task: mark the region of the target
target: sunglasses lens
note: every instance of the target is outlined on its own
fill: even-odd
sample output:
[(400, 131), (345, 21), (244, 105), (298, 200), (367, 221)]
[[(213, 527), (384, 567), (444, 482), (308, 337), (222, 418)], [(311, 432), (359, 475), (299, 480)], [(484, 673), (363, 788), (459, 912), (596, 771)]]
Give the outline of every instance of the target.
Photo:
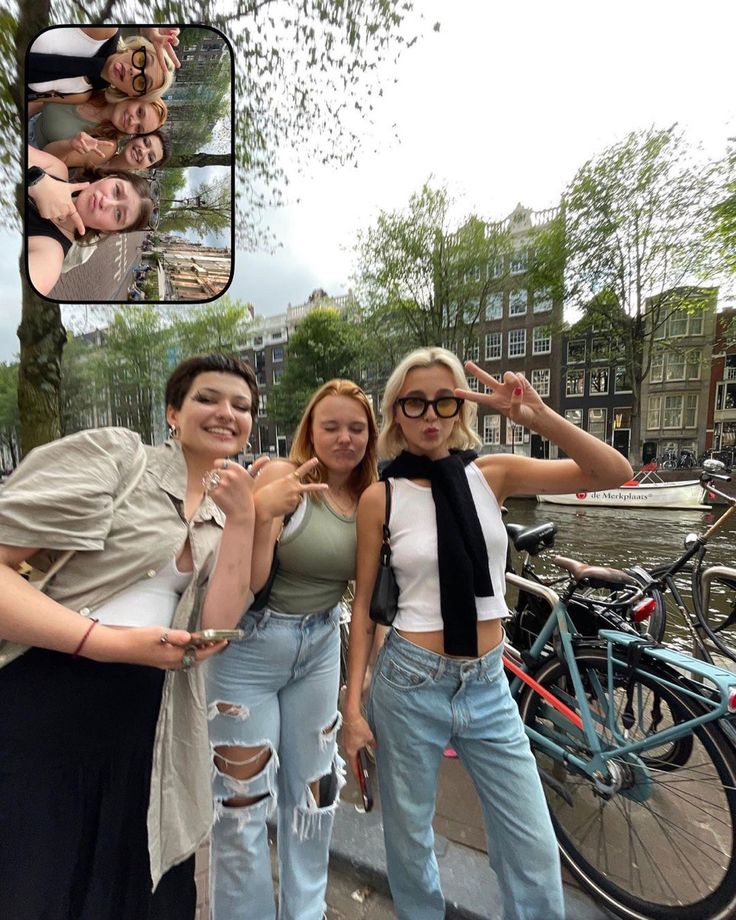
[(457, 414), (460, 408), (460, 401), (454, 397), (448, 397), (437, 400), (436, 405), (436, 410), (439, 417), (446, 418), (450, 418)]
[(422, 416), (426, 409), (427, 404), (425, 400), (420, 398), (406, 398), (402, 404), (402, 408), (405, 415), (410, 418), (416, 418)]

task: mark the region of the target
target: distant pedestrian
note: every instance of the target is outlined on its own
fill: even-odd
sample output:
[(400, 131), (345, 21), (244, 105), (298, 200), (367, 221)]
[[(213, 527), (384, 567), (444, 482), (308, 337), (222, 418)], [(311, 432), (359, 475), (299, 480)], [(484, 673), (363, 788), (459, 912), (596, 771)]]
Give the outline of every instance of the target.
[[(361, 499), (358, 514), (357, 583), (350, 630), (349, 673), (343, 724), (343, 747), (354, 772), (356, 753), (366, 745), (375, 745), (389, 880), (398, 920), (442, 920), (445, 914), (432, 828), (439, 764), (450, 743), (475, 783), (483, 809), (490, 861), (499, 879), (506, 920), (563, 920), (564, 908), (557, 847), (536, 765), (502, 667), (506, 540), (500, 507), (506, 496), (520, 493), (571, 492), (616, 486), (631, 476), (631, 466), (617, 451), (568, 422), (547, 407), (522, 374), (506, 373), (500, 382), (469, 362), (467, 368), (490, 392), (470, 392), (460, 361), (446, 349), (428, 347), (405, 356), (388, 380), (383, 401), (379, 453), (391, 461), (381, 474), (393, 491), (389, 524), (393, 568), (399, 588), (398, 611), (373, 673), (366, 720), (360, 711), (363, 683), (375, 627), (368, 614), (379, 561), (386, 504), (384, 482), (370, 486)], [(549, 461), (502, 453), (476, 458), (475, 409), (470, 399), (559, 444), (571, 459)]]

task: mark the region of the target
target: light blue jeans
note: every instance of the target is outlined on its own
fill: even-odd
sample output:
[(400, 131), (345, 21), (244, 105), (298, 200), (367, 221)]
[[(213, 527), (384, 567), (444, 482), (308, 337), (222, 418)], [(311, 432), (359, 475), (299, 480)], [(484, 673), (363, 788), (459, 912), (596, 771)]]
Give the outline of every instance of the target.
[[(270, 759), (251, 779), (237, 780), (214, 767), (215, 824), (211, 841), (210, 874), (211, 920), (272, 920), (276, 916), (266, 821), (278, 804), (279, 920), (321, 920), (324, 909), (331, 831), (344, 777), (344, 763), (337, 752), (339, 669), (339, 607), (325, 612), (306, 615), (281, 614), (268, 608), (258, 613), (248, 611), (240, 625), (246, 630), (247, 640), (231, 645), (208, 663), (207, 681), (211, 745), (268, 748)], [(232, 806), (224, 803), (234, 795), (257, 800), (248, 806)], [(310, 787), (319, 780), (319, 801)], [(246, 757), (233, 763), (248, 763)]]
[(373, 675), (368, 704), (368, 717), (377, 742), (376, 753), (389, 882), (398, 920), (444, 920), (445, 910), (432, 829), (438, 773), (444, 748), (451, 743), (472, 779), (481, 800), (490, 862), (499, 880), (507, 920), (564, 920), (564, 906), (557, 846), (536, 765), (502, 667), (502, 644), (478, 659), (451, 659), (421, 648), (392, 630), (386, 639)]

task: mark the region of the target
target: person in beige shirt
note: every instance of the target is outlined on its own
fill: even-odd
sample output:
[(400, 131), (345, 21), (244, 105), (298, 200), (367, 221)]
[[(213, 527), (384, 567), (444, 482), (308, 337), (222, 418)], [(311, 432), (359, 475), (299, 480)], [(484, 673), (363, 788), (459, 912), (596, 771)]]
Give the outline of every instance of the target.
[[(224, 642), (192, 647), (191, 630), (234, 626), (250, 600), (251, 550), (254, 530), (253, 477), (229, 458), (242, 450), (250, 433), (259, 392), (252, 368), (236, 359), (217, 354), (186, 359), (173, 371), (166, 388), (166, 414), (172, 438), (159, 447), (144, 446), (135, 433), (119, 427), (82, 431), (31, 451), (0, 491), (0, 896), (0, 916), (21, 920), (185, 920), (195, 915), (193, 854), (208, 834), (212, 819), (209, 775), (211, 767), (200, 664), (226, 647)], [(42, 593), (17, 574), (23, 561), (44, 572), (62, 557), (64, 563)]]

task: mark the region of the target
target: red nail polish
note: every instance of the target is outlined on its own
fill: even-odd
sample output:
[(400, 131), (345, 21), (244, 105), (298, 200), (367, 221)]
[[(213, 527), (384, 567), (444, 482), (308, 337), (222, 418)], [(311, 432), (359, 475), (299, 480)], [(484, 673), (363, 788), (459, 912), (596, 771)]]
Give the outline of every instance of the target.
[(523, 391), (522, 387), (519, 386), (514, 389), (514, 393), (513, 395), (518, 397), (522, 395)]

